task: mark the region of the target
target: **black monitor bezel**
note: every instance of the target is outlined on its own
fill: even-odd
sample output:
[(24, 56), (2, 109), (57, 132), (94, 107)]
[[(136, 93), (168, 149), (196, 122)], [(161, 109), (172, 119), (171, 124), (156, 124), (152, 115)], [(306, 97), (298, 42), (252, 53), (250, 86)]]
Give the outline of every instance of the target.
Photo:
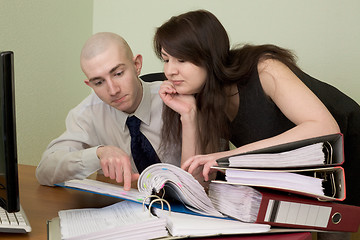
[(1, 144), (3, 144), (4, 153), (0, 153), (0, 154), (4, 154), (6, 177), (6, 195), (7, 199), (0, 198), (0, 206), (9, 212), (16, 212), (20, 210), (19, 192), (17, 150), (16, 129), (15, 106), (15, 97), (14, 74), (14, 53), (11, 51), (0, 52), (0, 95), (1, 100), (0, 104), (4, 104), (1, 109), (3, 117), (2, 122), (4, 123), (2, 127), (3, 134)]

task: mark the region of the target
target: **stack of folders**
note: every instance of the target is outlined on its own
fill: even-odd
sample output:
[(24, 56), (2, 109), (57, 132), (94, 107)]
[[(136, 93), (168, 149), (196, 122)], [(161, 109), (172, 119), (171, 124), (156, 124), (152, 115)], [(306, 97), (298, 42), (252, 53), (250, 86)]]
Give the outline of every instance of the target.
[(273, 226), (304, 228), (335, 231), (357, 232), (360, 222), (360, 207), (346, 205), (335, 202), (344, 200), (346, 195), (344, 169), (340, 166), (344, 161), (344, 153), (343, 136), (339, 133), (280, 145), (228, 157), (217, 160), (218, 167), (213, 167), (225, 173), (225, 180), (215, 180), (210, 184), (209, 196), (217, 210), (228, 216), (247, 222), (267, 223)]
[(155, 216), (144, 210), (142, 205), (129, 201), (124, 201), (99, 209), (95, 208), (62, 210), (58, 212), (60, 223), (61, 239), (67, 240), (84, 239), (82, 240), (100, 239), (104, 240), (113, 239), (150, 239), (168, 236), (168, 233), (166, 229), (166, 220)]
[[(159, 227), (155, 233), (161, 235), (164, 223), (170, 237), (193, 237), (232, 234), (247, 234), (262, 233), (270, 231), (270, 224), (246, 223), (233, 218), (226, 217), (216, 209), (202, 186), (191, 174), (176, 166), (164, 163), (158, 163), (150, 166), (141, 173), (138, 180), (138, 189), (132, 189), (128, 191), (124, 191), (122, 186), (89, 179), (77, 180), (70, 180), (58, 186), (125, 199), (119, 204), (100, 209), (84, 209), (59, 211), (61, 233), (64, 239), (129, 239), (127, 233), (139, 228), (139, 234), (153, 231), (148, 226), (155, 224)], [(118, 221), (120, 226), (125, 222), (129, 224), (124, 227), (110, 225), (114, 221)], [(148, 234), (147, 239), (159, 237)], [(106, 226), (107, 231), (99, 231), (104, 225)], [(74, 238), (70, 238), (75, 235), (75, 231), (78, 236)], [(140, 228), (143, 223), (146, 228)], [(117, 233), (117, 238), (112, 237)], [(162, 220), (157, 221), (155, 217)], [(84, 231), (78, 234), (79, 230)]]

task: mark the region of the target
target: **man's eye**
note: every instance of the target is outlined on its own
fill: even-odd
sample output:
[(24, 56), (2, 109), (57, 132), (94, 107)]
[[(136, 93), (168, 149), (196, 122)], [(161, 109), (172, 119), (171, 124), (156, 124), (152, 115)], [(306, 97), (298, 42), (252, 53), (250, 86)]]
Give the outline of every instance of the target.
[(100, 81), (95, 81), (94, 84), (95, 86), (99, 86), (105, 81), (101, 80), (98, 80)]
[(119, 72), (117, 72), (113, 75), (115, 76), (119, 76), (123, 75), (123, 71)]

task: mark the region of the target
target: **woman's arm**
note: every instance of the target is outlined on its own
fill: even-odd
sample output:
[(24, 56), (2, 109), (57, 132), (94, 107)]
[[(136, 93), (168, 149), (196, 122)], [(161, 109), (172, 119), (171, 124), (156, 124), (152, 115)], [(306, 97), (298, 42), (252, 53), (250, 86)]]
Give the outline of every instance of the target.
[(200, 150), (198, 145), (199, 141), (198, 136), (199, 136), (197, 126), (197, 122), (196, 120), (197, 116), (196, 109), (192, 109), (185, 114), (183, 113), (180, 118), (182, 125), (182, 148), (181, 161), (181, 165), (183, 165), (186, 160), (195, 155), (200, 154)]
[(326, 107), (310, 89), (284, 64), (276, 60), (269, 59), (263, 61), (258, 64), (259, 75), (261, 83), (265, 93), (269, 96), (287, 118), (297, 126), (275, 137), (270, 141), (271, 145), (283, 143), (312, 137), (329, 134), (336, 133), (340, 131), (338, 124)]
[(182, 126), (182, 144), (181, 165), (188, 159), (192, 156), (199, 154), (198, 140), (197, 117), (197, 111), (196, 106), (195, 99), (193, 95), (186, 95), (178, 94), (175, 89), (173, 85), (170, 81), (164, 81), (161, 86), (159, 92), (160, 96), (165, 104), (173, 110), (180, 114), (180, 119)]
[[(204, 165), (203, 173), (205, 180), (208, 180), (208, 175), (211, 166), (217, 165), (216, 159), (257, 149), (308, 138), (340, 132), (339, 126), (325, 106), (309, 88), (284, 64), (276, 60), (267, 59), (258, 63), (258, 70), (261, 84), (265, 92), (278, 107), (286, 117), (297, 126), (276, 136), (248, 144), (230, 151), (221, 152), (205, 155), (198, 155), (190, 158), (181, 166), (191, 173), (200, 166)], [(260, 109), (262, 106), (253, 106)]]

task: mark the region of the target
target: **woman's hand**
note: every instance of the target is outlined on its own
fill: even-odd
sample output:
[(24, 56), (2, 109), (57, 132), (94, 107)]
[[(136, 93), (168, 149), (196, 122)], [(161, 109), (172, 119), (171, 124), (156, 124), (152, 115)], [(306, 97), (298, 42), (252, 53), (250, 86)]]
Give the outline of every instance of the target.
[(168, 81), (164, 81), (161, 85), (160, 87), (159, 94), (164, 103), (173, 110), (183, 116), (184, 115), (196, 110), (196, 106), (195, 97), (192, 95), (188, 95), (178, 94), (172, 82)]
[(217, 171), (213, 169), (211, 169), (212, 166), (216, 166), (218, 165), (216, 161), (218, 159), (222, 157), (223, 153), (224, 152), (218, 152), (220, 153), (216, 153), (204, 155), (198, 155), (191, 157), (186, 161), (184, 163), (181, 167), (185, 170), (194, 175), (196, 172), (196, 176), (200, 168), (201, 170), (202, 168), (202, 174), (204, 178), (205, 181), (208, 181), (215, 177), (214, 176), (213, 174)]

